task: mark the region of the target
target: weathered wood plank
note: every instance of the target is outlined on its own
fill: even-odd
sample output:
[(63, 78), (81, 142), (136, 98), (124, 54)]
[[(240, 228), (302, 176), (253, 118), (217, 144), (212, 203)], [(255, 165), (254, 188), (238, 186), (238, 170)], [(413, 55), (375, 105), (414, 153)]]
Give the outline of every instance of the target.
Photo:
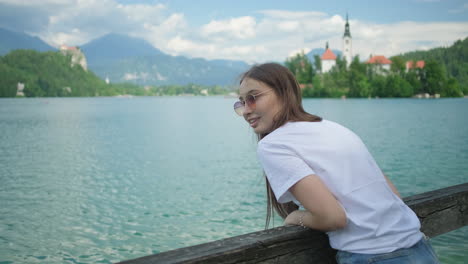
[[(330, 248), (328, 239), (325, 233), (317, 231), (294, 226), (295, 227), (280, 227), (224, 239), (212, 242), (174, 250), (123, 262), (121, 264), (139, 264), (162, 263), (174, 264), (179, 263), (197, 263), (218, 264), (244, 263), (248, 264), (255, 263), (267, 264), (276, 263), (336, 263), (334, 258), (336, 251)], [(457, 229), (464, 226), (468, 225), (468, 183), (411, 196), (403, 199), (416, 213), (422, 222), (422, 232), (431, 237)]]
[(468, 183), (462, 184), (408, 197), (404, 199), (405, 203), (415, 211), (421, 222), (423, 232), (429, 237), (433, 237), (462, 227), (468, 225)]
[(335, 263), (328, 260), (334, 258), (335, 252), (329, 245), (328, 237), (322, 232), (316, 231), (295, 226), (293, 227), (280, 227), (229, 238), (190, 247), (183, 248), (137, 259), (123, 262), (121, 263), (135, 263), (139, 264), (160, 263), (225, 263), (284, 263), (285, 258), (288, 258), (287, 263), (304, 263), (304, 260), (317, 258), (317, 263)]

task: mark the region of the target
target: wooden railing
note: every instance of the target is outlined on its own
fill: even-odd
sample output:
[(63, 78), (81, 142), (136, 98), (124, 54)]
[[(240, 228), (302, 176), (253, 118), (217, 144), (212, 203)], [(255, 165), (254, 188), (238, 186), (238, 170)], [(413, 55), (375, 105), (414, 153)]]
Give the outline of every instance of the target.
[[(120, 264), (179, 263), (210, 263), (214, 264), (237, 263), (260, 263), (264, 264), (271, 263), (335, 263), (335, 250), (330, 248), (328, 239), (325, 233), (295, 226), (290, 227), (280, 227), (229, 238), (207, 243), (178, 249), (122, 262)], [(432, 237), (466, 226), (468, 222), (468, 183), (436, 190), (404, 198), (405, 203), (415, 211), (421, 222), (423, 231), (427, 236)]]

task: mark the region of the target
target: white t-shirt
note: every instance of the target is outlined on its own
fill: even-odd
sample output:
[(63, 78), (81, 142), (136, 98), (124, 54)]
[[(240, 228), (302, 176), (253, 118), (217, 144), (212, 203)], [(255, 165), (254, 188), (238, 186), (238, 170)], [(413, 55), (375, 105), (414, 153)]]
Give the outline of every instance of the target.
[(347, 224), (345, 228), (327, 233), (332, 247), (336, 249), (355, 253), (372, 254), (391, 252), (397, 249), (410, 247), (422, 238), (419, 220), (415, 214), (398, 196), (394, 194), (386, 181), (382, 172), (364, 144), (358, 136), (348, 129), (336, 123), (326, 120), (319, 122), (290, 122), (275, 130), (261, 140), (258, 145), (257, 154), (277, 199), (281, 203), (292, 201), (299, 205), (298, 201), (289, 193), (289, 188), (306, 176), (313, 174), (318, 176), (333, 194), (345, 210), (347, 218)]

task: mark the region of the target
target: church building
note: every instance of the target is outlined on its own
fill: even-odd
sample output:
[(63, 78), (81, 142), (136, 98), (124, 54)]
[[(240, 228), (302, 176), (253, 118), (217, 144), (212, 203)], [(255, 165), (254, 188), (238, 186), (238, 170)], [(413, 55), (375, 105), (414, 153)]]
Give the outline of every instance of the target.
[[(343, 48), (342, 52), (343, 54), (343, 58), (344, 60), (345, 58), (348, 68), (352, 61), (352, 39), (350, 31), (350, 27), (348, 19), (348, 14), (346, 17), (345, 31), (343, 37)], [(328, 42), (327, 41), (325, 52), (322, 54), (321, 59), (322, 73), (325, 73), (330, 71), (332, 67), (336, 64), (336, 56), (331, 50), (328, 46)]]
[(321, 67), (322, 73), (325, 73), (330, 71), (336, 63), (336, 56), (329, 48), (328, 43), (327, 41), (325, 52), (322, 54), (321, 59)]
[(345, 28), (345, 32), (343, 38), (343, 58), (346, 59), (347, 64), (348, 68), (350, 64), (351, 64), (353, 56), (352, 55), (352, 41), (348, 19), (348, 15), (347, 14)]

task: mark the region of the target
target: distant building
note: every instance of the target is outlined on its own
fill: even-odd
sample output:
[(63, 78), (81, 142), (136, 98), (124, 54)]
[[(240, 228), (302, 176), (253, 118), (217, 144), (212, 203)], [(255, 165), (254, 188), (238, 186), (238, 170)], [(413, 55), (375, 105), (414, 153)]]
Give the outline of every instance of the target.
[(347, 64), (348, 68), (352, 61), (352, 39), (350, 31), (350, 26), (348, 20), (348, 15), (347, 13), (346, 18), (345, 31), (343, 37), (343, 58), (346, 59)]
[(392, 62), (384, 56), (382, 55), (374, 55), (376, 56), (371, 56), (366, 62), (367, 64), (371, 64), (375, 65), (376, 71), (376, 73), (383, 74), (384, 74), (391, 69), (390, 68)]
[(327, 41), (325, 51), (322, 55), (321, 57), (321, 61), (322, 73), (324, 73), (329, 72), (332, 68), (332, 67), (336, 65), (336, 56), (329, 48), (328, 43)]
[(85, 56), (83, 52), (77, 47), (70, 47), (65, 45), (61, 45), (60, 48), (60, 52), (65, 55), (70, 55), (71, 57), (72, 63), (71, 61), (71, 66), (73, 66), (77, 64), (81, 65), (82, 68), (86, 71), (87, 71), (87, 61)]
[(26, 84), (18, 82), (17, 85), (17, 91), (16, 96), (24, 96), (24, 92), (23, 92), (25, 85)]
[(415, 69), (420, 68), (418, 69), (423, 69), (425, 65), (425, 61), (424, 60), (420, 60), (415, 62), (413, 61), (407, 61), (406, 64), (406, 72), (407, 72), (411, 69)]
[[(350, 27), (348, 17), (348, 15), (346, 15), (346, 20), (345, 29), (343, 37), (343, 47), (342, 54), (343, 52), (343, 57), (346, 61), (346, 66), (347, 64), (348, 68), (352, 61), (352, 39), (350, 31)], [(322, 73), (324, 73), (329, 72), (332, 68), (332, 67), (336, 65), (336, 60), (337, 56), (331, 51), (328, 46), (328, 42), (327, 41), (325, 52), (323, 53), (321, 58), (322, 62)]]

